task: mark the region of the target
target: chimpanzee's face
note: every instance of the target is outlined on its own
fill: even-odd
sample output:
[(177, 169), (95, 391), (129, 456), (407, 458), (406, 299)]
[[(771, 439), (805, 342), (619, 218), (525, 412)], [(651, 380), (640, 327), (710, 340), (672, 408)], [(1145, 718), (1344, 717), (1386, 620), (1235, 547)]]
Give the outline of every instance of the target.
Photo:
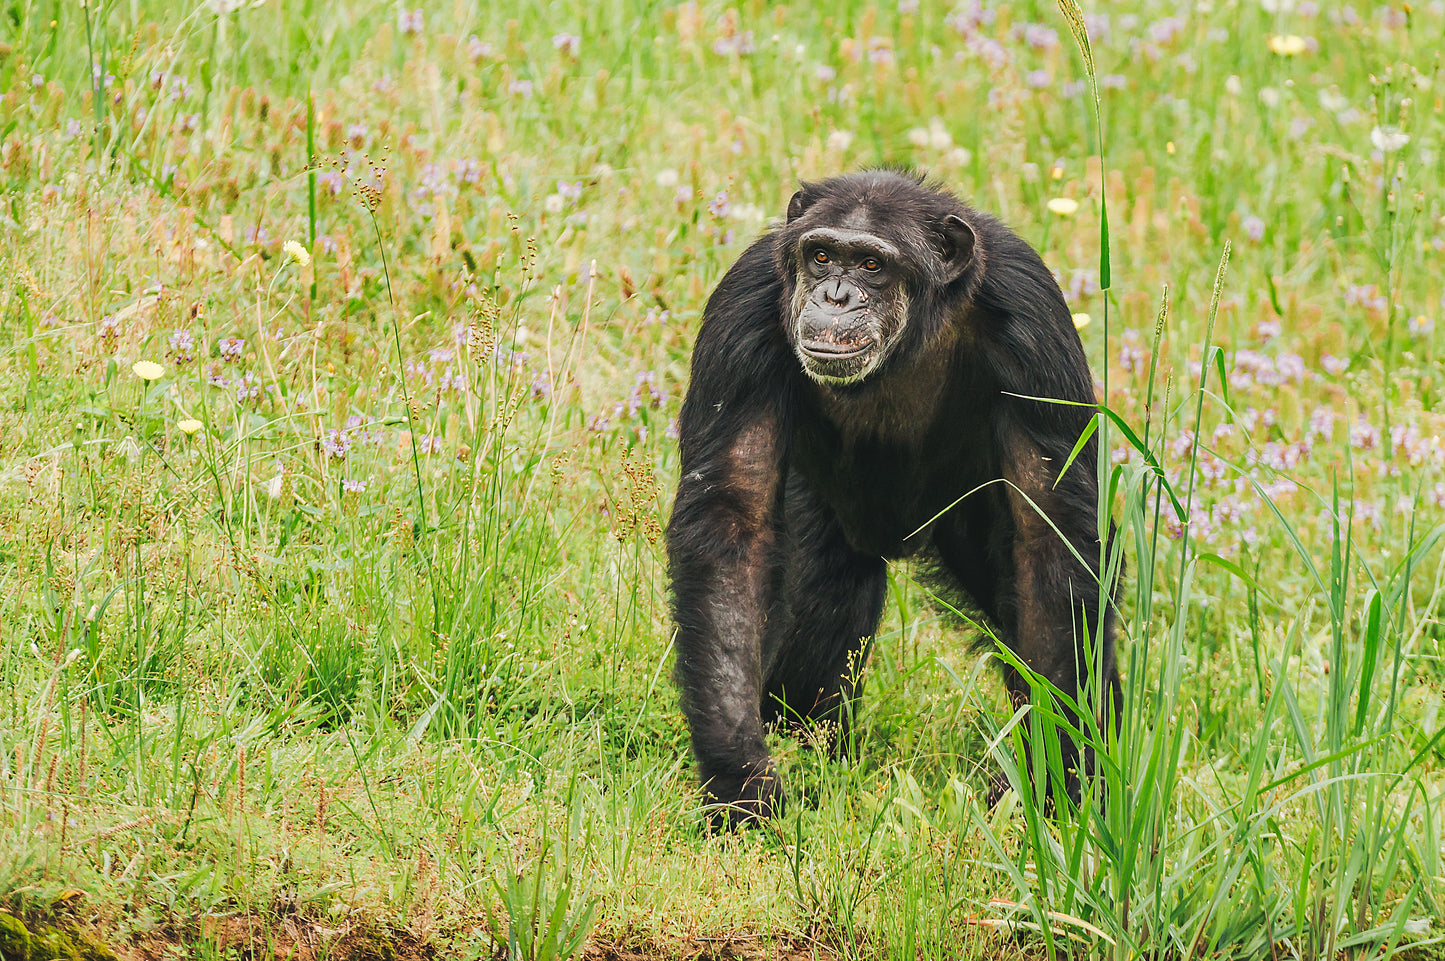
[(796, 246), (795, 283), (788, 337), (805, 372), (813, 379), (827, 384), (851, 384), (861, 381), (878, 368), (902, 336), (907, 324), (908, 300), (900, 263), (901, 251), (888, 240), (867, 231), (845, 227), (819, 226), (802, 233)]
[(927, 303), (951, 302), (967, 295), (950, 289), (974, 260), (975, 235), (956, 209), (919, 201), (917, 197), (898, 189), (897, 177), (861, 177), (854, 189), (825, 191), (807, 185), (790, 200), (787, 225), (778, 235), (778, 266), (792, 292), (785, 319), (788, 339), (805, 373), (817, 383), (844, 386), (869, 379), (906, 341), (928, 336), (926, 330), (909, 331), (911, 311)]

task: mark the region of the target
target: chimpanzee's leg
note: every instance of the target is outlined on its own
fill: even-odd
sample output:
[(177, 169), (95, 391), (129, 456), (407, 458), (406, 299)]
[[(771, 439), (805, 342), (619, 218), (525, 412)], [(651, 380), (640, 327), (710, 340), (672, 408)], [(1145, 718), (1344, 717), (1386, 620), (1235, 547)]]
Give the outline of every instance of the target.
[(861, 694), (863, 665), (882, 611), (886, 593), (886, 563), (880, 557), (859, 552), (850, 545), (832, 508), (797, 475), (789, 476), (784, 494), (783, 573), (764, 640), (764, 693), (761, 706), (763, 720), (824, 723), (835, 727), (834, 750), (849, 750), (849, 730), (854, 708)]

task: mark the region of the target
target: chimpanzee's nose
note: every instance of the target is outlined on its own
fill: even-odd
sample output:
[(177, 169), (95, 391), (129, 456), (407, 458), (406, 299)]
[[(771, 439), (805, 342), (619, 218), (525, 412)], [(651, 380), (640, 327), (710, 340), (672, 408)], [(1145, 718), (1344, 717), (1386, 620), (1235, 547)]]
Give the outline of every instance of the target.
[(825, 300), (829, 305), (839, 307), (846, 307), (850, 306), (853, 298), (851, 285), (846, 284), (840, 279), (835, 279), (826, 282), (823, 292)]

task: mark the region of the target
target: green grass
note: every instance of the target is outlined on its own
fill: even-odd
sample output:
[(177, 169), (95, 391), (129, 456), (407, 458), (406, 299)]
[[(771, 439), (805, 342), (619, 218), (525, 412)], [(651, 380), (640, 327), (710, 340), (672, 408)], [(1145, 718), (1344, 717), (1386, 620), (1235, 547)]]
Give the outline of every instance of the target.
[[(765, 956), (784, 940), (846, 958), (948, 958), (1058, 952), (1101, 957), (1359, 957), (1438, 937), (1443, 904), (1445, 461), (1442, 252), (1445, 240), (1442, 8), (1120, 3), (1088, 24), (1100, 96), (1096, 121), (1068, 21), (1052, 3), (962, 5), (458, 4), (427, 11), (416, 33), (395, 6), (21, 3), (6, 7), (0, 51), (0, 904), (40, 930), (69, 917), (129, 957), (163, 942), (180, 957), (234, 957), (237, 917), (258, 949), (284, 953), (297, 925), (407, 945), (429, 940), (458, 956), (565, 957), (589, 937), (668, 957), (719, 946)], [(670, 671), (667, 577), (659, 538), (678, 470), (673, 419), (706, 292), (803, 180), (875, 164), (915, 164), (1014, 226), (1060, 275), (1107, 401), (1105, 470), (1125, 564), (1124, 721), (1099, 777), (1074, 817), (1047, 819), (1015, 762), (1018, 736), (1059, 719), (1010, 713), (991, 662), (897, 565), (869, 675), (860, 760), (845, 765), (790, 739), (774, 745), (798, 802), (769, 830), (707, 838)], [(982, 800), (1000, 770), (1018, 789), (991, 811)]]

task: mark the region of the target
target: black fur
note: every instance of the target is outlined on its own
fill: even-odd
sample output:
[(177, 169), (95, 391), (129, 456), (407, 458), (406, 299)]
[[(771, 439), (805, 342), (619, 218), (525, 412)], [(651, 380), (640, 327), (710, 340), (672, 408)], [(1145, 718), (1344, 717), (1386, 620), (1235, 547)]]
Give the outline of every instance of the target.
[[(764, 741), (765, 721), (834, 721), (843, 745), (861, 665), (883, 609), (886, 559), (918, 555), (938, 569), (977, 606), (1020, 659), (1066, 692), (1080, 691), (1085, 632), (1099, 623), (1096, 449), (1092, 440), (1063, 477), (1057, 475), (1091, 417), (1090, 408), (1040, 402), (1033, 396), (1093, 404), (1093, 381), (1062, 293), (1037, 254), (1003, 225), (916, 178), (875, 170), (803, 186), (790, 205), (788, 223), (754, 243), (728, 272), (708, 302), (693, 356), (691, 383), (680, 416), (682, 475), (668, 532), (678, 651), (676, 670), (702, 781), (720, 811), (715, 821), (749, 821), (780, 814), (785, 796)], [(882, 361), (851, 383), (808, 374), (806, 364), (830, 371), (831, 353), (813, 361), (797, 331), (836, 330), (841, 351), (863, 336), (860, 317), (874, 324)], [(1117, 691), (1112, 613), (1106, 610), (1101, 654), (1106, 690)], [(1011, 670), (1004, 677), (1016, 701), (1028, 700), (1029, 686)], [(809, 247), (814, 238), (836, 235), (861, 247)], [(1066, 769), (1078, 767), (1078, 750), (1067, 742), (1060, 745)], [(803, 310), (826, 321), (800, 325)], [(1055, 526), (1087, 564), (1076, 562)]]

